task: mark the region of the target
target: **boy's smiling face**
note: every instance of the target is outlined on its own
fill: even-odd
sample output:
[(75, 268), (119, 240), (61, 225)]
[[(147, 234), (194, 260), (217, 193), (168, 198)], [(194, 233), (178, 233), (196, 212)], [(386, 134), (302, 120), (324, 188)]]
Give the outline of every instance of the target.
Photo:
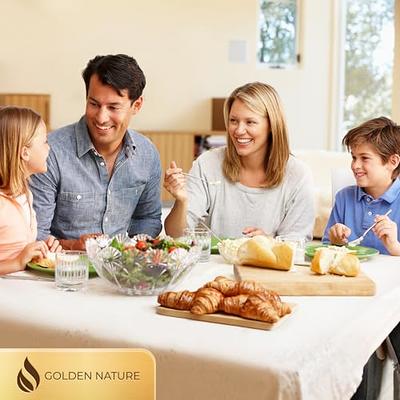
[(377, 198), (384, 194), (391, 185), (392, 183), (392, 173), (399, 163), (399, 156), (396, 154), (390, 156), (388, 161), (384, 162), (373, 146), (368, 143), (361, 143), (351, 147), (352, 160), (351, 167), (356, 180), (357, 185), (362, 188), (373, 197)]

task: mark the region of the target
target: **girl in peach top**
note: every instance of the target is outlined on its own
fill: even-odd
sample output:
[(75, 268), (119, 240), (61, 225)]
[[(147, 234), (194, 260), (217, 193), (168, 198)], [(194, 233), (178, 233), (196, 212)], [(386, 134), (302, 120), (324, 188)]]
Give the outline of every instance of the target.
[(47, 168), (46, 160), (49, 152), (46, 127), (40, 116), (35, 111), (25, 108), (7, 106), (0, 109), (0, 243), (0, 275), (25, 269), (26, 263), (36, 256), (45, 257), (48, 251), (57, 251), (61, 249), (56, 238), (50, 237), (45, 241), (36, 241), (36, 216), (32, 207), (32, 195), (28, 187), (28, 179), (32, 174), (45, 172)]

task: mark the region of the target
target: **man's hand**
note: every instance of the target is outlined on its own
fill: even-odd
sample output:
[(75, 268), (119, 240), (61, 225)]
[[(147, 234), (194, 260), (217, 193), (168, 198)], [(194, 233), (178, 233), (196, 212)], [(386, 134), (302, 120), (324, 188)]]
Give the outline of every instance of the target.
[(85, 234), (81, 235), (79, 239), (60, 239), (60, 242), (63, 249), (70, 250), (80, 250), (84, 251), (86, 250), (85, 243), (87, 239), (91, 238), (95, 238), (103, 234), (101, 233), (91, 233), (89, 234)]
[(62, 251), (62, 247), (60, 243), (54, 236), (50, 235), (45, 242), (50, 252), (54, 252), (53, 253)]
[(348, 237), (349, 237), (351, 233), (351, 229), (345, 225), (340, 223), (337, 223), (331, 227), (329, 231), (329, 239), (332, 244), (339, 245), (343, 245), (347, 243), (348, 243)]

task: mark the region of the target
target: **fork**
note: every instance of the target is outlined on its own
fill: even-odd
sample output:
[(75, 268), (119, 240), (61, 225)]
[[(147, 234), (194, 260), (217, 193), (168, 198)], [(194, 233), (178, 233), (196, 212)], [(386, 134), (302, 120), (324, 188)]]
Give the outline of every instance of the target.
[(218, 185), (222, 182), (220, 181), (208, 181), (207, 179), (199, 177), (198, 176), (183, 172), (181, 173), (184, 175), (193, 178), (201, 180), (206, 183), (210, 185)]
[[(374, 222), (361, 236), (354, 240), (348, 243), (347, 246), (353, 247), (359, 245), (364, 239), (366, 235), (377, 223), (378, 222)], [(384, 216), (388, 216), (392, 211), (392, 209), (389, 209), (384, 215)]]

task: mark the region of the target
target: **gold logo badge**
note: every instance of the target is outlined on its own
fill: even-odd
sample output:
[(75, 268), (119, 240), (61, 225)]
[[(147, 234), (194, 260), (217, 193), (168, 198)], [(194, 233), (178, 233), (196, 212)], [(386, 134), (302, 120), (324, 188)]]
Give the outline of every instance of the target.
[(0, 365), (7, 366), (0, 369), (0, 399), (15, 400), (41, 400), (64, 399), (85, 400), (89, 399), (104, 400), (116, 399), (121, 400), (155, 400), (156, 396), (155, 381), (156, 370), (154, 357), (149, 351), (140, 349), (0, 349)]
[(20, 389), (25, 392), (31, 392), (35, 390), (39, 385), (40, 381), (40, 377), (37, 371), (29, 361), (26, 356), (24, 363), (24, 367), (25, 371), (20, 370), (17, 376), (17, 384)]

